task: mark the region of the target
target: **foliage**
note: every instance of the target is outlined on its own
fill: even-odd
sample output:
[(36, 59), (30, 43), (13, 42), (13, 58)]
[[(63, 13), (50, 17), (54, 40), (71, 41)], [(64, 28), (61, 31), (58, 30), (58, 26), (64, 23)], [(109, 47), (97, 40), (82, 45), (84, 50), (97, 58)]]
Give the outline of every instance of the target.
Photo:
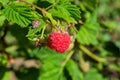
[[(0, 80), (27, 80), (25, 79), (34, 80), (120, 80), (120, 67), (119, 69), (120, 63), (120, 22), (120, 1), (118, 0), (112, 1), (114, 0), (0, 0)], [(68, 32), (71, 38), (71, 42), (69, 48), (63, 53), (59, 53), (47, 47), (47, 39), (49, 35), (52, 31)], [(36, 23), (32, 24), (34, 20), (39, 21), (39, 25)]]

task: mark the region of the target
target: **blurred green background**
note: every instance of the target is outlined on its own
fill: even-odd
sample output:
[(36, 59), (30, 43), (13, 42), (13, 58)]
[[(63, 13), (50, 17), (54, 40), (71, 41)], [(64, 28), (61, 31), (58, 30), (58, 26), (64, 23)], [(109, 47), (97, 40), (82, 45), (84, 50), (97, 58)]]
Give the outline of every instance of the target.
[[(25, 79), (32, 80), (120, 80), (120, 0), (67, 0), (70, 2), (75, 5), (79, 8), (81, 17), (80, 22), (80, 23), (75, 25), (75, 26), (78, 31), (79, 32), (75, 34), (76, 36), (76, 40), (78, 40), (73, 43), (74, 44), (74, 48), (67, 54), (62, 55), (46, 47), (38, 47), (36, 48), (33, 41), (28, 40), (28, 37), (25, 36), (28, 35), (29, 29), (27, 28), (22, 28), (18, 25), (17, 24), (7, 20), (2, 11), (4, 8), (2, 4), (2, 1), (5, 3), (9, 1), (9, 0), (1, 0), (0, 7), (0, 80), (27, 80)], [(27, 2), (36, 4), (40, 7), (47, 7), (56, 0), (26, 0)], [(96, 60), (92, 59), (94, 57), (90, 57), (89, 54), (92, 54), (102, 58), (106, 59), (106, 61), (100, 62)], [(86, 47), (78, 47), (78, 42)]]

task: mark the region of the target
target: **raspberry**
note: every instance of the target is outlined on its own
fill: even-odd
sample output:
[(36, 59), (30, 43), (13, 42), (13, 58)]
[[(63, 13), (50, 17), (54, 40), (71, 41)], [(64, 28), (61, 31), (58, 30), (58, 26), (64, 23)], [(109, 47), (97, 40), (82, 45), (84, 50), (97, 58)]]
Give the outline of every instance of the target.
[(56, 52), (64, 53), (67, 48), (69, 47), (70, 43), (70, 35), (69, 37), (68, 33), (52, 32), (49, 36), (48, 39), (48, 44), (47, 42), (48, 47), (52, 49), (58, 51)]

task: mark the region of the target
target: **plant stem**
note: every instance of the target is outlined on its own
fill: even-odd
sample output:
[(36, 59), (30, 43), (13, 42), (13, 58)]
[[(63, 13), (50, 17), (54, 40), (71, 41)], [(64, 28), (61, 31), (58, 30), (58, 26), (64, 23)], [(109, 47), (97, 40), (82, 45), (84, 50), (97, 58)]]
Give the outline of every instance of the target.
[(59, 1), (59, 0), (56, 1), (56, 2), (46, 8), (46, 10), (50, 9), (50, 8), (55, 6)]
[(75, 51), (71, 51), (67, 56), (64, 62), (62, 63), (61, 68), (59, 73), (60, 75), (63, 70), (66, 64), (69, 60), (73, 54), (74, 52)]
[(42, 30), (41, 37), (39, 38), (43, 38), (45, 29), (46, 29), (46, 26), (44, 26)]
[(96, 61), (98, 62), (102, 62), (107, 61), (103, 58), (100, 58), (95, 55), (93, 54), (95, 53), (90, 52), (87, 48), (81, 45), (80, 44), (79, 48), (90, 57)]
[(56, 5), (56, 3), (53, 3), (53, 4), (47, 7), (46, 10), (47, 10)]
[(80, 64), (85, 62), (83, 57), (83, 53), (82, 52), (80, 53), (79, 51), (80, 58), (79, 62), (80, 60)]
[(36, 5), (30, 3), (23, 0), (19, 0), (20, 2), (24, 2), (26, 4), (30, 5), (35, 8), (41, 11), (43, 15), (45, 15), (45, 11), (46, 12), (44, 8), (41, 8)]
[(62, 67), (64, 67), (73, 54), (74, 52), (75, 51), (71, 51), (67, 56), (63, 64), (62, 63)]
[[(30, 3), (23, 0), (20, 0), (20, 2), (24, 2), (26, 4), (30, 5), (35, 8), (41, 11), (43, 15), (44, 16), (48, 17), (50, 20), (52, 24), (52, 25), (56, 25), (57, 23), (53, 18), (51, 14), (52, 13), (48, 13), (45, 8), (41, 8), (36, 5)], [(56, 3), (57, 3), (57, 2), (56, 1)]]

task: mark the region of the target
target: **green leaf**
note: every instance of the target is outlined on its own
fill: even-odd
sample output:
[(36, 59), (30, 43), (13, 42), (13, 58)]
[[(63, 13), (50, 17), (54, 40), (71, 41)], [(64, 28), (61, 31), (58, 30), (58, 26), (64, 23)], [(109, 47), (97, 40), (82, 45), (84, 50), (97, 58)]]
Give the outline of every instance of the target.
[(55, 3), (57, 1), (55, 0), (40, 0), (42, 1), (46, 1), (50, 3)]
[(86, 80), (94, 80), (92, 79), (97, 80), (103, 80), (103, 78), (101, 74), (96, 71), (98, 70), (94, 69), (90, 69), (88, 73), (86, 74), (85, 79)]
[(95, 8), (97, 8), (98, 2), (98, 0), (83, 0), (83, 4), (89, 9), (94, 11)]
[(34, 16), (30, 13), (32, 12), (27, 12), (29, 11), (29, 7), (25, 7), (23, 6), (19, 7), (21, 6), (12, 5), (10, 6), (5, 7), (5, 9), (3, 9), (2, 13), (3, 11), (3, 16), (4, 14), (6, 18), (11, 21), (16, 23), (22, 27), (27, 27), (31, 22), (31, 17), (33, 19)]
[(7, 71), (6, 73), (5, 71), (4, 78), (3, 76), (2, 80), (10, 80), (11, 73), (9, 72), (11, 71)]
[(75, 5), (71, 4), (69, 0), (60, 0), (56, 5), (49, 10), (50, 14), (51, 12), (53, 16), (64, 20), (71, 23), (76, 23), (75, 19), (76, 20), (80, 20), (80, 13), (79, 8)]
[[(40, 22), (40, 26), (39, 24), (38, 28), (34, 28), (30, 27), (27, 35), (25, 36), (27, 36), (29, 40), (34, 41), (35, 38), (40, 37), (40, 34), (42, 33), (40, 33), (44, 26), (45, 28), (46, 24), (44, 20), (43, 22), (42, 16), (41, 19), (39, 20)], [(39, 34), (38, 35), (38, 33), (39, 33)]]
[(40, 75), (38, 79), (39, 80), (66, 80), (65, 76), (64, 76), (63, 72), (61, 73), (60, 71), (61, 67), (55, 65), (50, 61), (46, 61), (46, 63), (42, 65), (42, 68), (40, 70)]
[[(96, 38), (96, 36), (97, 32), (95, 30), (87, 28), (86, 26), (82, 26), (79, 31), (77, 35), (77, 39), (81, 44), (90, 45), (91, 44), (96, 45), (98, 42)], [(91, 27), (92, 27), (92, 26), (91, 25)], [(94, 32), (96, 33), (93, 33)]]
[(78, 6), (72, 5), (71, 6), (67, 6), (67, 9), (70, 13), (73, 18), (78, 21), (80, 20), (80, 12), (79, 8), (76, 7)]
[(3, 25), (6, 19), (5, 16), (1, 15), (0, 16), (0, 26), (4, 26)]
[(72, 60), (69, 60), (66, 65), (67, 66), (65, 66), (69, 73), (72, 78), (72, 80), (85, 80), (83, 78), (83, 74), (82, 73), (79, 69), (77, 64)]
[(42, 67), (40, 69), (40, 75), (38, 80), (66, 80), (66, 79), (63, 72), (62, 73), (62, 69), (61, 64), (64, 59), (65, 59), (65, 55), (55, 52), (57, 51), (52, 50), (47, 47), (44, 47), (40, 49), (39, 48), (35, 49), (32, 54), (34, 55), (32, 56), (35, 56), (40, 59), (42, 63)]
[(70, 3), (69, 0), (60, 0), (59, 4), (66, 9), (67, 9), (70, 14), (75, 20), (79, 21), (80, 19), (80, 11), (78, 7), (77, 6)]
[(4, 5), (5, 5), (11, 0), (0, 0), (0, 2)]
[(8, 59), (6, 55), (2, 54), (0, 54), (0, 63), (1, 65), (5, 65), (6, 64)]
[(94, 11), (88, 19), (87, 19), (85, 24), (81, 26), (77, 34), (77, 40), (82, 44), (86, 45), (90, 45), (90, 44), (94, 45), (98, 44), (97, 37), (97, 35), (100, 30), (99, 24), (97, 22), (97, 12), (95, 9), (95, 13)]
[(66, 55), (67, 54), (62, 54), (56, 52), (56, 51), (49, 49), (51, 48), (45, 47), (40, 48), (42, 49), (37, 48), (34, 50), (33, 51), (32, 56), (36, 56), (38, 58), (43, 61), (49, 60), (55, 62), (57, 62), (58, 60), (58, 62), (64, 59), (65, 59)]
[(26, 0), (26, 2), (33, 3), (37, 0)]
[(74, 18), (71, 17), (69, 12), (67, 11), (68, 10), (63, 7), (64, 6), (59, 6), (59, 5), (55, 7), (54, 7), (48, 11), (53, 15), (53, 16), (64, 20), (68, 22), (70, 22), (75, 23), (75, 22)]

